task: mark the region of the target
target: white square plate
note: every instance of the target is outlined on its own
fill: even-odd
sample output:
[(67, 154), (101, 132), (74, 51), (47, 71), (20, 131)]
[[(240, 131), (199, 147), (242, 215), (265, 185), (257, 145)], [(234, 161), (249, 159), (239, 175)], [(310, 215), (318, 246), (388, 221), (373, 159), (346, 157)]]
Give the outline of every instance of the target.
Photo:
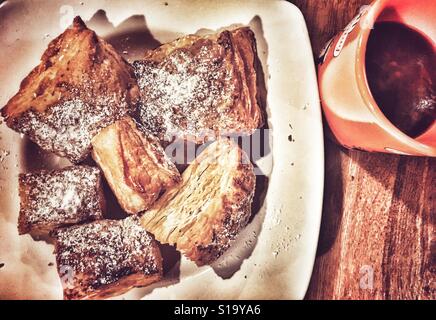
[[(224, 257), (212, 265), (199, 268), (184, 258), (176, 259), (163, 281), (149, 287), (132, 290), (120, 297), (131, 299), (141, 298), (218, 299), (300, 299), (304, 297), (310, 278), (316, 250), (322, 208), (324, 164), (322, 123), (313, 58), (304, 18), (296, 7), (286, 2), (276, 1), (153, 1), (64, 1), (6, 1), (0, 5), (0, 85), (0, 106), (4, 105), (18, 89), (20, 82), (37, 63), (48, 43), (68, 26), (75, 15), (80, 15), (88, 26), (107, 39), (130, 60), (141, 56), (144, 50), (187, 34), (219, 29), (233, 25), (249, 25), (255, 33), (268, 91), (267, 98), (268, 125), (272, 132), (269, 155), (256, 162), (267, 177), (259, 188), (264, 188), (264, 196), (253, 219)], [(38, 152), (29, 152), (29, 148), (36, 148), (29, 141), (1, 124), (0, 130), (0, 263), (5, 263), (0, 269), (0, 298), (25, 298), (62, 299), (62, 288), (54, 264), (53, 246), (43, 241), (33, 241), (29, 235), (19, 236), (16, 227), (19, 208), (17, 177), (19, 172), (45, 167), (58, 167), (66, 161), (52, 156), (48, 163), (42, 162), (48, 158)]]

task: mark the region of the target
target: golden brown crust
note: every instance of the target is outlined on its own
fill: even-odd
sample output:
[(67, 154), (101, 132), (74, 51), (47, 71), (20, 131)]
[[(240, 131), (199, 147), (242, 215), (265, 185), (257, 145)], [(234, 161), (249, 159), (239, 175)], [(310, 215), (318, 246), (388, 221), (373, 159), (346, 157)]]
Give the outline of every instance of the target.
[(232, 241), (243, 227), (247, 224), (251, 213), (251, 207), (255, 186), (255, 178), (253, 167), (245, 153), (234, 143), (227, 139), (221, 139), (207, 147), (183, 173), (181, 185), (166, 192), (154, 205), (151, 209), (142, 215), (141, 222), (145, 229), (153, 234), (160, 242), (176, 245), (179, 250), (199, 265), (207, 264), (217, 259), (228, 249)]
[(132, 118), (126, 117), (103, 129), (99, 134), (95, 136), (92, 142), (93, 148), (92, 154), (94, 159), (100, 166), (110, 186), (117, 198), (120, 205), (127, 213), (134, 214), (149, 208), (164, 191), (179, 183), (181, 178), (177, 169), (167, 156), (157, 140), (145, 131), (140, 131)]
[(90, 139), (101, 128), (109, 124), (127, 113), (132, 113), (139, 97), (138, 89), (133, 70), (127, 62), (117, 54), (113, 47), (100, 38), (84, 24), (80, 17), (76, 17), (72, 26), (51, 42), (41, 58), (41, 63), (31, 71), (29, 75), (22, 81), (18, 93), (10, 99), (1, 112), (8, 126), (19, 132), (26, 134), (42, 148), (68, 158), (75, 163), (82, 160), (90, 150)]
[(102, 220), (79, 226), (61, 229), (53, 233), (55, 240), (55, 249), (58, 272), (64, 289), (64, 299), (100, 299), (122, 294), (134, 287), (142, 287), (162, 279), (162, 258), (157, 243), (141, 226), (137, 217), (133, 216), (123, 220)]
[(70, 225), (83, 223), (92, 221), (102, 219), (105, 206), (101, 182), (101, 173), (98, 168), (85, 166), (75, 166), (66, 168), (59, 170), (49, 171), (43, 170), (38, 172), (19, 174), (19, 185), (20, 207), (18, 222), (18, 228), (19, 234), (24, 234), (29, 233), (36, 237), (48, 235), (54, 229)]
[(247, 27), (234, 30), (206, 36), (189, 35), (151, 51), (147, 52), (144, 59), (133, 63), (138, 81), (141, 97), (138, 118), (143, 125), (162, 141), (170, 141), (175, 137), (194, 141), (200, 143), (212, 135), (217, 136), (230, 133), (251, 134), (254, 130), (264, 125), (264, 113), (257, 85), (258, 80), (259, 64), (254, 33)]

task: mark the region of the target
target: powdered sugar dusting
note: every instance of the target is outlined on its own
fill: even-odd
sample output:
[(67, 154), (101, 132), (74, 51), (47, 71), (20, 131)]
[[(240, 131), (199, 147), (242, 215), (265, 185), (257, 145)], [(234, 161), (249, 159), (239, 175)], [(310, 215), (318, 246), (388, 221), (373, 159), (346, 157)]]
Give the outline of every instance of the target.
[(161, 140), (170, 141), (173, 136), (190, 135), (196, 136), (204, 134), (205, 129), (215, 130), (228, 127), (229, 122), (235, 121), (231, 117), (232, 95), (235, 89), (233, 82), (234, 78), (233, 69), (229, 68), (225, 49), (217, 43), (210, 40), (197, 40), (196, 46), (200, 47), (196, 50), (192, 49), (180, 48), (173, 51), (161, 62), (149, 60), (137, 61), (133, 63), (141, 93), (141, 103), (139, 111), (139, 118), (144, 126)]
[(84, 225), (61, 229), (56, 234), (56, 251), (58, 268), (65, 266), (72, 268), (74, 277), (73, 290), (89, 293), (103, 285), (114, 284), (124, 277), (134, 274), (151, 275), (160, 273), (160, 257), (156, 256), (153, 250), (154, 240), (140, 225), (137, 217), (133, 216), (122, 220), (102, 220)]
[(68, 158), (73, 162), (77, 162), (81, 160), (87, 155), (91, 148), (91, 141), (94, 135), (102, 128), (110, 124), (122, 116), (128, 111), (124, 108), (114, 108), (108, 103), (100, 103), (93, 105), (88, 104), (78, 99), (68, 101), (57, 104), (49, 108), (43, 113), (35, 112), (31, 110), (24, 113), (17, 122), (17, 130), (27, 135), (43, 149)]
[(20, 230), (24, 232), (29, 231), (35, 228), (52, 229), (63, 226), (102, 218), (102, 213), (100, 193), (100, 170), (97, 168), (82, 166), (76, 166), (50, 172), (44, 171), (33, 173), (20, 174), (19, 178), (21, 202), (20, 211)]

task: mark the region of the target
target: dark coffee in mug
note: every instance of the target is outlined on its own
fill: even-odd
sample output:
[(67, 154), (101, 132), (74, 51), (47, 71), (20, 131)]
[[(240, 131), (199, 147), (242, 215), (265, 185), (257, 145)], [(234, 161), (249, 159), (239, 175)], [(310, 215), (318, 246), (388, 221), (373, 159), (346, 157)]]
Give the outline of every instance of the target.
[(395, 126), (408, 135), (414, 138), (425, 132), (436, 120), (436, 56), (433, 43), (418, 32), (401, 23), (393, 22), (378, 22), (370, 34), (366, 51), (366, 68), (367, 80), (372, 94), (379, 107), (384, 114)]

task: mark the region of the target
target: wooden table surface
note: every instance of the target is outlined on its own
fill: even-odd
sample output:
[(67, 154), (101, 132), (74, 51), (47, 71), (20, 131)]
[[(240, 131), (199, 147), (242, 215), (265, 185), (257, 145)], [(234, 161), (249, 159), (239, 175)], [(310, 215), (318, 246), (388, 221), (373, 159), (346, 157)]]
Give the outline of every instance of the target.
[[(326, 133), (325, 188), (323, 214), (317, 256), (309, 289), (306, 296), (307, 299), (436, 299), (436, 242), (434, 225), (436, 220), (436, 159), (369, 153), (345, 149), (338, 146), (329, 139)], [(366, 0), (294, 0), (293, 3), (299, 7), (305, 17), (311, 39), (314, 55), (318, 54), (325, 43), (349, 22), (356, 13), (359, 7), (370, 2)]]

